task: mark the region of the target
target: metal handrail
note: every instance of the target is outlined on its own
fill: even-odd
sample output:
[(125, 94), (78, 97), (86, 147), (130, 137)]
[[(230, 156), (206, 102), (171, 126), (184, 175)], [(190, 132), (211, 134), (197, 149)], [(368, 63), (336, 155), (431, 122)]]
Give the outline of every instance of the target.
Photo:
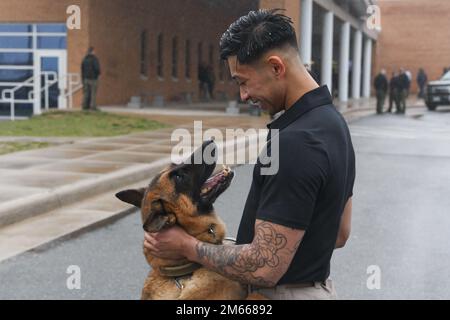
[(69, 108), (73, 108), (73, 94), (82, 88), (81, 77), (79, 73), (68, 73), (59, 78), (57, 73), (53, 71), (44, 71), (37, 75), (33, 76), (23, 82), (12, 88), (3, 90), (1, 95), (1, 99), (10, 103), (10, 116), (12, 121), (15, 121), (15, 103), (32, 103), (34, 99), (34, 89), (28, 93), (28, 100), (24, 99), (15, 99), (15, 92), (24, 87), (29, 87), (35, 81), (35, 77), (38, 76), (44, 75), (45, 79), (45, 84), (40, 88), (40, 92), (45, 91), (45, 109), (49, 110), (49, 87), (58, 82), (59, 81), (66, 81), (67, 86), (63, 95), (64, 98), (68, 98), (69, 102)]
[[(49, 110), (49, 90), (48, 92), (49, 87), (58, 82), (58, 75), (56, 72), (52, 71), (45, 71), (41, 72), (41, 75), (44, 75), (45, 83), (45, 85), (41, 87), (40, 92), (45, 91), (45, 110)], [(32, 100), (34, 99), (34, 91), (30, 91), (28, 94), (28, 98)], [(49, 76), (53, 76), (51, 80)]]
[(65, 98), (68, 98), (69, 104), (69, 108), (72, 109), (73, 105), (73, 94), (79, 90), (83, 87), (81, 80), (81, 75), (77, 73), (67, 73), (65, 76), (67, 83), (66, 90), (67, 90), (64, 95)]
[[(10, 102), (10, 113), (11, 121), (15, 121), (15, 105), (16, 101), (14, 93), (21, 88), (22, 88), (28, 84), (30, 84), (34, 81), (35, 75), (25, 81), (21, 83), (15, 87), (10, 89), (6, 89), (2, 91), (2, 100), (5, 100)], [(22, 100), (19, 102), (25, 102), (26, 104), (27, 100)], [(9, 93), (9, 97), (6, 96), (7, 93)], [(28, 102), (32, 102), (33, 100), (29, 101)]]
[(28, 86), (34, 81), (34, 76), (31, 77), (23, 82), (20, 83), (16, 86), (12, 88), (3, 90), (2, 95), (2, 100), (8, 100), (11, 98), (6, 97), (6, 93), (12, 93), (23, 87)]

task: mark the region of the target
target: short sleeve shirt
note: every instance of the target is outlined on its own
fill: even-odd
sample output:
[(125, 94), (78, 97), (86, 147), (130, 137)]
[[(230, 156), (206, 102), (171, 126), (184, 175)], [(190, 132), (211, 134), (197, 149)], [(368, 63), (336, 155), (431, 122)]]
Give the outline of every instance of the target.
[[(269, 156), (270, 162), (259, 157), (253, 171), (253, 179), (239, 227), (237, 238), (237, 244), (251, 243), (254, 236), (255, 219), (259, 219), (295, 229), (305, 230), (305, 234), (289, 268), (278, 284), (290, 284), (325, 280), (329, 277), (331, 257), (335, 246), (341, 218), (347, 200), (352, 197), (355, 177), (355, 156), (348, 127), (344, 119), (332, 103), (332, 99), (326, 86), (322, 86), (305, 94), (290, 108), (285, 113), (268, 125), (270, 132), (265, 153)], [(272, 166), (278, 170), (266, 170)]]

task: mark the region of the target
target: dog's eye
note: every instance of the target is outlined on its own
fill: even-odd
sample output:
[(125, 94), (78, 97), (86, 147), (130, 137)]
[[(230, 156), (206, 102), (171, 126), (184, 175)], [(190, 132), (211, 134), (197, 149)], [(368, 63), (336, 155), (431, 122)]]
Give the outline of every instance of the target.
[(183, 176), (178, 173), (175, 173), (174, 176), (173, 176), (176, 182), (180, 182), (183, 181)]

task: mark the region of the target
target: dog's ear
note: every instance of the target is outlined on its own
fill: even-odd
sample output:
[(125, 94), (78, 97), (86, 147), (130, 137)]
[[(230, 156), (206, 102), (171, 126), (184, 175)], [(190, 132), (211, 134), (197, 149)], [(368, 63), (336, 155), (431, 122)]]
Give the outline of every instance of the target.
[(156, 199), (151, 202), (150, 213), (144, 223), (143, 227), (145, 231), (152, 233), (157, 232), (166, 227), (173, 226), (176, 222), (176, 218), (174, 214), (167, 212), (164, 206), (164, 201), (161, 199)]
[(141, 208), (142, 199), (143, 199), (145, 192), (145, 188), (142, 188), (138, 189), (130, 189), (121, 191), (115, 194), (116, 197), (121, 200), (125, 202), (133, 205), (139, 208)]

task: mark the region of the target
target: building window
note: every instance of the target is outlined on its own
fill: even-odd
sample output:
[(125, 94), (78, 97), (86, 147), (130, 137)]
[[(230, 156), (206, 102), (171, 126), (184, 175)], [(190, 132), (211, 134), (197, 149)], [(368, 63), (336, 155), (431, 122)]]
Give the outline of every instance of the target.
[(10, 24), (6, 23), (2, 23), (1, 25), (0, 23), (0, 32), (32, 32), (32, 25), (28, 24), (16, 24), (12, 23)]
[(172, 42), (172, 77), (174, 78), (178, 78), (178, 41), (176, 37), (173, 37)]
[[(15, 111), (15, 115), (28, 116), (33, 114), (35, 110), (42, 107), (42, 101), (35, 104), (35, 100), (31, 98), (31, 93), (35, 94), (34, 87), (31, 83), (34, 77), (42, 75), (42, 72), (56, 72), (61, 78), (65, 78), (64, 70), (58, 69), (59, 55), (51, 56), (43, 56), (37, 59), (37, 55), (42, 51), (39, 49), (55, 49), (65, 52), (67, 47), (67, 29), (65, 23), (28, 24), (17, 23), (0, 23), (0, 98), (5, 89), (15, 89), (14, 96), (16, 100)], [(58, 103), (59, 90), (51, 90), (59, 85), (54, 83), (50, 88), (49, 92), (50, 108), (63, 106)], [(10, 115), (10, 105), (0, 99), (0, 115)], [(45, 83), (41, 77), (41, 91), (38, 91), (42, 97), (42, 93)], [(51, 102), (56, 100), (56, 104)]]
[(188, 40), (186, 40), (185, 47), (185, 77), (188, 79), (192, 78), (191, 77), (191, 71), (190, 73), (191, 68), (190, 45), (190, 41)]
[(62, 24), (56, 23), (58, 24), (49, 23), (47, 24), (38, 24), (36, 28), (37, 32), (52, 33), (67, 33), (67, 28), (66, 24)]
[(162, 78), (164, 76), (163, 69), (163, 35), (161, 34), (159, 34), (157, 39), (157, 75)]
[(37, 37), (37, 48), (40, 49), (66, 49), (67, 47), (66, 37)]
[(0, 48), (11, 49), (32, 49), (32, 37), (22, 36), (0, 36)]
[(145, 30), (141, 32), (140, 39), (140, 72), (141, 76), (147, 77), (148, 75), (148, 65), (147, 40), (147, 30), (146, 32)]

